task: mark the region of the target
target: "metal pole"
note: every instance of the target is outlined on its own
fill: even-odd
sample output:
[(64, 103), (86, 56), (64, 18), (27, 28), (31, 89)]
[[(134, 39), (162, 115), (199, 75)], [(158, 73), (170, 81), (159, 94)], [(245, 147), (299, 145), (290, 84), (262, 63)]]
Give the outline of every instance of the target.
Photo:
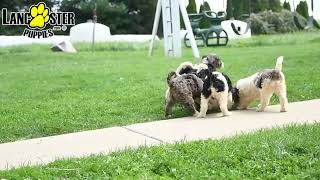
[(311, 0), (311, 9), (312, 15), (311, 13), (312, 19), (313, 20), (314, 6), (314, 2), (315, 1)]
[[(309, 23), (308, 23), (311, 28), (314, 26), (313, 21), (314, 21), (313, 14), (313, 7), (314, 9), (313, 5), (314, 7), (313, 0), (310, 0), (311, 9), (311, 13), (309, 13)], [(309, 5), (308, 7), (308, 12), (309, 10)]]
[(294, 12), (296, 12), (296, 10), (294, 0), (292, 0)]
[(163, 0), (158, 0), (158, 1), (156, 9), (155, 17), (153, 27), (152, 33), (152, 37), (149, 47), (149, 56), (152, 56), (154, 43), (155, 37), (157, 33), (159, 22), (161, 10), (161, 1)]
[(94, 52), (95, 48), (95, 25), (97, 21), (97, 15), (96, 10), (97, 6), (96, 8), (96, 4), (95, 2), (95, 7), (93, 11), (93, 26), (92, 41), (92, 52)]
[(180, 33), (180, 14), (179, 1), (181, 0), (171, 0), (171, 17), (172, 23), (171, 21), (172, 29), (172, 43), (173, 57), (181, 57), (182, 53)]
[(181, 0), (180, 3), (180, 10), (184, 21), (185, 27), (186, 27), (189, 38), (190, 43), (192, 48), (193, 54), (195, 58), (200, 58), (198, 47), (197, 47), (193, 32), (191, 26), (190, 22), (186, 9), (185, 5), (185, 1), (183, 0)]

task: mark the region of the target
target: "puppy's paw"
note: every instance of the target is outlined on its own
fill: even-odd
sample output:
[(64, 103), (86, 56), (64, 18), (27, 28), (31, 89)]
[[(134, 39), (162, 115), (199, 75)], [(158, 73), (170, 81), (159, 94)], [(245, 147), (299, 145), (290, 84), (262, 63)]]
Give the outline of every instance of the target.
[(206, 114), (202, 114), (200, 113), (196, 116), (199, 118), (205, 118), (206, 116)]
[(259, 112), (264, 112), (265, 110), (261, 108), (257, 108), (256, 111)]
[(262, 105), (259, 104), (256, 110), (258, 112), (264, 112), (265, 110), (266, 109), (260, 106)]
[(289, 110), (286, 108), (282, 108), (281, 107), (280, 112), (287, 112)]
[(168, 119), (172, 118), (172, 115), (165, 115), (165, 118)]
[(229, 116), (233, 114), (229, 111), (225, 112), (224, 111), (223, 116)]
[(199, 116), (199, 112), (197, 110), (193, 115), (194, 117), (198, 117)]

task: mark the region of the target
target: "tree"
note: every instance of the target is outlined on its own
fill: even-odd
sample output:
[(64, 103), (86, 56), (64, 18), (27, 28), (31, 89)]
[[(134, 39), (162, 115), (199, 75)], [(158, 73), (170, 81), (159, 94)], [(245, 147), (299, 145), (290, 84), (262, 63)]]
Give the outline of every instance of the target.
[(277, 12), (281, 10), (282, 8), (280, 2), (280, 0), (232, 0), (234, 1), (228, 0), (227, 11), (229, 19), (231, 17), (230, 13), (231, 14), (237, 19), (239, 19), (243, 16), (247, 16), (252, 13), (256, 13), (267, 10), (271, 10)]
[(153, 25), (154, 18), (157, 2), (157, 0), (127, 0), (123, 2), (127, 7), (128, 8), (129, 20), (131, 21), (132, 27), (133, 28), (131, 33), (147, 34), (151, 34)]
[(152, 30), (153, 23), (157, 0), (76, 0), (72, 1), (66, 0), (62, 0), (60, 10), (63, 11), (73, 11), (76, 15), (76, 22), (77, 24), (85, 22), (89, 19), (92, 19), (92, 11), (94, 7), (94, 4), (97, 4), (97, 9), (98, 23), (106, 25), (110, 28), (111, 33), (118, 34), (150, 34)]
[(268, 9), (273, 11), (274, 12), (280, 12), (282, 8), (281, 5), (280, 1), (278, 0), (269, 0)]
[(197, 13), (196, 5), (195, 0), (189, 0), (189, 3), (186, 9), (188, 10), (186, 11), (190, 14), (191, 13)]
[(96, 4), (97, 8), (97, 22), (107, 25), (110, 29), (111, 32), (119, 34), (123, 33), (127, 33), (130, 28), (130, 21), (128, 18), (128, 10), (126, 6), (122, 2), (116, 3), (109, 2), (109, 0), (89, 0), (91, 1), (83, 0), (76, 0), (72, 1), (66, 0), (62, 0), (59, 11), (69, 11), (75, 13), (75, 18), (76, 24), (87, 22), (88, 20), (93, 18), (93, 10)]
[(308, 6), (306, 1), (300, 1), (300, 2), (297, 7), (296, 10), (298, 13), (307, 19), (309, 18), (308, 10)]
[(233, 13), (233, 9), (232, 0), (227, 0), (227, 10), (226, 8), (227, 15), (227, 19), (233, 18), (234, 17)]
[(288, 10), (291, 11), (291, 8), (290, 3), (285, 1), (283, 4), (283, 8)]
[[(200, 27), (203, 28), (209, 28), (211, 24), (210, 20), (206, 18), (203, 18), (200, 22)], [(203, 2), (205, 3), (201, 5), (200, 8), (200, 12), (206, 11), (210, 11), (211, 10), (209, 4), (207, 2)]]

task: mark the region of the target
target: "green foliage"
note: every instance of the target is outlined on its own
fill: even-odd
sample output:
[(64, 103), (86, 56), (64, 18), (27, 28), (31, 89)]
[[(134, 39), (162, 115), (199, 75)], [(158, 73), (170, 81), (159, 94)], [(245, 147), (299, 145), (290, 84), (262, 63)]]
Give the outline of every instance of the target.
[(319, 139), (320, 133), (320, 124), (312, 124), (310, 125), (292, 125), (281, 129), (261, 130), (257, 132), (219, 140), (207, 140), (183, 143), (179, 143), (171, 145), (166, 144), (153, 147), (141, 147), (136, 150), (129, 150), (113, 153), (109, 155), (98, 155), (82, 158), (61, 160), (42, 166), (26, 167), (0, 172), (0, 177), (7, 179), (114, 179), (320, 179), (320, 143)]
[[(97, 10), (98, 22), (106, 25), (110, 27), (111, 32), (114, 34), (150, 34), (152, 30), (153, 23), (157, 0), (111, 0), (63, 0), (59, 1), (55, 0), (45, 0), (44, 2), (50, 7), (56, 4), (60, 4), (60, 11), (70, 11), (76, 13), (76, 24), (87, 22), (87, 20), (92, 19), (92, 14), (95, 4), (97, 4)], [(8, 7), (8, 11), (16, 11), (20, 9), (24, 9), (28, 8), (32, 4), (40, 2), (36, 0), (25, 1), (11, 0), (4, 0), (0, 2), (0, 8), (4, 7)], [(10, 26), (0, 26), (0, 35), (18, 35), (22, 34), (24, 27)], [(69, 34), (69, 29), (65, 32), (55, 32), (55, 34)]]
[[(295, 24), (293, 19), (293, 15), (291, 11), (285, 10), (283, 10), (280, 12), (264, 11), (256, 14), (252, 14), (247, 20), (251, 23), (251, 29), (253, 34), (268, 34), (273, 32), (274, 33), (284, 33), (298, 31), (298, 29)], [(296, 15), (300, 23), (304, 26), (307, 24), (307, 20), (303, 17), (298, 14)], [(273, 28), (275, 29), (271, 29), (271, 27)]]
[(251, 10), (251, 6), (249, 2), (251, 0), (235, 0), (237, 1), (232, 1), (232, 7), (233, 11), (232, 13), (236, 19), (240, 19), (243, 15), (248, 15), (252, 12)]
[[(200, 22), (200, 27), (203, 28), (209, 28), (211, 25), (211, 23), (209, 19), (205, 18), (203, 18)], [(209, 4), (206, 2), (204, 2), (204, 4), (200, 6), (200, 12), (207, 11), (211, 11)]]
[(227, 19), (234, 18), (233, 9), (233, 0), (227, 0), (227, 10), (226, 8), (227, 15)]
[(93, 19), (93, 10), (96, 3), (97, 7), (97, 22), (109, 26), (111, 33), (118, 34), (124, 33), (128, 30), (126, 29), (130, 24), (128, 10), (124, 3), (110, 3), (109, 0), (93, 0), (89, 1), (81, 0), (77, 0), (73, 1), (63, 0), (60, 7), (60, 11), (70, 11), (75, 13), (76, 19), (76, 24), (87, 22), (88, 19)]
[(297, 7), (296, 9), (296, 13), (297, 12), (305, 18), (307, 19), (309, 18), (308, 9), (308, 5), (306, 1), (300, 1), (300, 2)]
[(187, 11), (189, 14), (193, 13), (197, 13), (196, 5), (195, 0), (189, 0), (189, 3), (187, 7)]
[(277, 12), (281, 11), (282, 7), (281, 8), (280, 0), (235, 0), (237, 1), (228, 0), (227, 11), (229, 19), (232, 15), (237, 19), (241, 19), (244, 17), (242, 16), (247, 17), (252, 13), (258, 13), (262, 11), (269, 10), (273, 10), (271, 11)]
[[(152, 31), (153, 24), (155, 12), (156, 8), (157, 0), (118, 0), (114, 2), (122, 2), (127, 6), (128, 12), (125, 18), (123, 19), (119, 19), (119, 21), (128, 21), (126, 22), (130, 24), (129, 25), (124, 27), (123, 31), (127, 34), (150, 34)], [(162, 28), (159, 28), (158, 32), (162, 32)], [(159, 27), (162, 27), (162, 25), (159, 25)]]
[(290, 3), (285, 1), (283, 4), (283, 8), (289, 11), (291, 11), (291, 8)]
[(271, 10), (274, 12), (278, 12), (282, 10), (282, 8), (280, 0), (269, 0), (268, 3), (268, 8), (266, 9)]

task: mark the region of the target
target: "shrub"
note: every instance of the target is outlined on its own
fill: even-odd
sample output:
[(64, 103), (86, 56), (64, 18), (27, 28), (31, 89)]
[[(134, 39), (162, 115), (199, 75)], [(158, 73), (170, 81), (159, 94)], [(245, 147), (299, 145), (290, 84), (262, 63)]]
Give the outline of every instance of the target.
[(266, 24), (262, 19), (255, 15), (251, 15), (249, 19), (249, 20), (251, 24), (251, 32), (254, 34), (267, 34), (267, 26)]
[[(255, 14), (251, 14), (247, 21), (251, 23), (251, 28), (252, 34), (260, 34), (279, 33), (284, 33), (297, 31), (298, 29), (295, 24), (293, 18), (293, 13), (287, 10), (283, 10), (280, 12), (265, 11)], [(306, 26), (307, 25), (307, 21), (305, 18), (298, 14), (296, 14), (298, 20), (302, 26)]]

